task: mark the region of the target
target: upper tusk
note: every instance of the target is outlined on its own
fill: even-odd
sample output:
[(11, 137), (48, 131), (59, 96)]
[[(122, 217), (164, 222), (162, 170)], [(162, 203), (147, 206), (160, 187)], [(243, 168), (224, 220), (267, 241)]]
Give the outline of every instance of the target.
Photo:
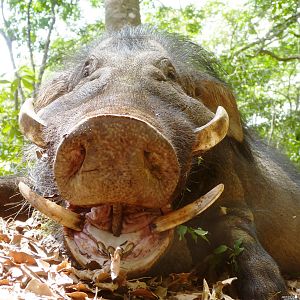
[(205, 125), (201, 127), (195, 129), (194, 132), (197, 136), (196, 137), (196, 141), (194, 145), (193, 152), (196, 153), (203, 151), (206, 151), (210, 149), (220, 142), (226, 135), (228, 131), (229, 125), (229, 118), (227, 113), (225, 109), (221, 106), (219, 106), (213, 119)]
[(34, 99), (30, 98), (25, 101), (21, 107), (19, 115), (19, 124), (21, 132), (31, 141), (37, 145), (43, 148), (47, 147), (46, 146), (46, 143), (43, 138), (42, 136), (43, 130), (46, 126), (46, 123), (35, 113), (33, 104), (33, 100)]
[(82, 231), (83, 223), (83, 219), (80, 215), (65, 208), (53, 202), (46, 199), (32, 191), (27, 185), (20, 181), (19, 185), (19, 189), (24, 198), (34, 207), (41, 212), (51, 219), (68, 228), (72, 229), (76, 231)]
[(171, 229), (188, 221), (192, 219), (199, 214), (205, 210), (215, 202), (219, 197), (222, 193), (224, 189), (224, 184), (219, 184), (209, 192), (192, 203), (185, 206), (175, 211), (173, 211), (165, 215), (159, 217), (154, 220), (150, 225), (153, 232), (162, 232)]

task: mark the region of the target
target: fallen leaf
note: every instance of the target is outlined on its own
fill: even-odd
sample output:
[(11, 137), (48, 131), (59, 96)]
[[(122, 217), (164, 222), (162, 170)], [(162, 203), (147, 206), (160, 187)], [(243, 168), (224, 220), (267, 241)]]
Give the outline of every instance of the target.
[(112, 282), (108, 283), (98, 282), (100, 283), (95, 283), (95, 287), (96, 286), (104, 290), (107, 290), (113, 292), (119, 288), (119, 285), (115, 283)]
[(145, 289), (147, 288), (147, 284), (144, 282), (138, 281), (140, 280), (136, 280), (134, 281), (127, 281), (126, 284), (127, 288), (131, 290), (135, 290), (140, 288)]
[(10, 241), (10, 239), (7, 234), (4, 234), (0, 233), (0, 241), (2, 241), (6, 243), (9, 243)]
[(154, 293), (147, 289), (140, 288), (130, 292), (130, 296), (131, 295), (139, 297), (144, 297), (146, 299), (159, 299), (157, 295), (154, 294)]
[(69, 290), (79, 291), (86, 292), (93, 292), (93, 291), (87, 284), (79, 283), (77, 284), (75, 284), (66, 286), (66, 289)]
[(71, 266), (71, 264), (66, 260), (65, 260), (62, 262), (58, 265), (57, 265), (56, 269), (58, 272), (63, 270), (67, 268), (69, 269)]
[(23, 263), (32, 265), (36, 265), (36, 262), (34, 258), (30, 255), (24, 252), (20, 251), (9, 251), (9, 254), (12, 258), (15, 263), (19, 264)]
[(25, 291), (29, 291), (37, 295), (46, 296), (54, 296), (54, 294), (47, 284), (42, 282), (35, 278), (34, 278), (30, 280), (25, 289)]
[(161, 299), (165, 299), (167, 295), (168, 289), (164, 287), (160, 286), (158, 286), (154, 292), (154, 294), (158, 296)]
[(5, 285), (11, 285), (10, 281), (7, 279), (1, 279), (0, 282), (0, 286)]
[(76, 291), (76, 292), (67, 293), (65, 294), (73, 299), (84, 300), (89, 296), (86, 293), (82, 292), (81, 292)]

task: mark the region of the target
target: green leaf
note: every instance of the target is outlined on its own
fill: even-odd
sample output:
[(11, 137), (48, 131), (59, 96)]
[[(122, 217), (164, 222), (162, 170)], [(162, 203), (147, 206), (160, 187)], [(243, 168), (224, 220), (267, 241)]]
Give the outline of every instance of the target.
[(179, 236), (179, 240), (182, 240), (187, 232), (188, 231), (188, 227), (184, 225), (180, 225), (176, 227), (178, 228), (176, 229)]
[(229, 249), (228, 246), (224, 245), (222, 245), (218, 246), (216, 249), (215, 248), (213, 252), (215, 253), (213, 254), (221, 254), (225, 252)]
[(0, 80), (0, 84), (9, 84), (10, 82), (11, 81), (5, 80)]

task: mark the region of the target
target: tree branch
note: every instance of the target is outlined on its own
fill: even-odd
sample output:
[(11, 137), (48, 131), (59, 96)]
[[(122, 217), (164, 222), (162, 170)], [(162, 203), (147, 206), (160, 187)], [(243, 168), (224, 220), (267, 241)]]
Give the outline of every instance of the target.
[(271, 40), (279, 34), (283, 32), (288, 26), (295, 22), (300, 16), (300, 12), (295, 14), (294, 14), (288, 18), (277, 24), (272, 28), (271, 28), (265, 36), (265, 37), (257, 39), (257, 40), (241, 48), (234, 53), (234, 55), (238, 55), (242, 52), (256, 45), (261, 44), (268, 40)]
[(296, 60), (300, 60), (300, 55), (296, 55), (285, 57), (280, 57), (274, 53), (268, 50), (262, 49), (257, 53), (259, 53), (266, 54), (270, 56), (278, 61), (287, 61)]
[(44, 52), (43, 54), (42, 63), (39, 71), (38, 80), (36, 86), (36, 91), (39, 89), (42, 79), (43, 76), (46, 68), (48, 56), (50, 42), (51, 40), (52, 29), (53, 30), (56, 19), (55, 12), (56, 1), (54, 2), (55, 1), (51, 2), (51, 16), (52, 14), (51, 20), (49, 26), (48, 32), (45, 44)]
[(27, 44), (30, 56), (31, 64), (33, 70), (34, 76), (35, 74), (35, 65), (33, 55), (32, 43), (31, 36), (31, 28), (30, 13), (32, 2), (32, 0), (29, 0), (29, 2), (27, 8)]
[[(0, 33), (4, 38), (9, 52), (10, 58), (13, 68), (16, 79), (17, 77), (20, 81), (20, 77), (17, 71), (17, 69), (13, 53), (12, 43), (12, 39), (11, 38), (4, 30), (0, 28)], [(20, 83), (19, 81), (18, 88), (15, 93), (14, 98), (15, 104), (15, 108), (17, 111), (19, 107), (18, 94), (21, 96), (22, 103), (24, 100), (24, 93)], [(4, 14), (4, 9), (3, 5), (4, 1), (2, 0), (1, 1), (1, 13), (4, 24), (5, 29), (7, 30), (8, 28), (8, 24)]]

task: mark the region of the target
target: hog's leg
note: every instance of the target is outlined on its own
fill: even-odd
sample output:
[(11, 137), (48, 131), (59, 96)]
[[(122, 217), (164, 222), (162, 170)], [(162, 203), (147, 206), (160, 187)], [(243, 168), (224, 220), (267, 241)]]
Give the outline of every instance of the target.
[[(237, 273), (233, 275), (238, 277), (237, 283), (241, 300), (258, 300), (281, 299), (281, 295), (287, 295), (285, 283), (281, 275), (277, 264), (261, 245), (256, 235), (255, 228), (253, 221), (253, 215), (248, 209), (242, 208), (241, 209), (233, 208), (227, 210), (225, 215), (219, 216), (215, 220), (210, 219), (209, 225), (201, 225), (210, 231), (209, 240), (213, 249), (219, 245), (224, 244), (232, 248), (237, 240), (242, 239), (242, 246), (244, 249), (236, 258), (238, 268)], [(195, 244), (193, 248), (193, 258), (197, 261), (197, 251), (201, 256), (202, 249)]]
[(238, 239), (242, 239), (242, 246), (244, 249), (236, 258), (238, 269), (237, 277), (238, 277), (237, 283), (239, 288), (240, 295), (242, 300), (259, 299), (281, 299), (281, 296), (287, 294), (285, 283), (281, 275), (277, 264), (261, 245), (256, 235), (254, 221), (252, 213), (247, 208), (238, 209), (228, 209), (227, 214), (219, 218), (214, 234), (218, 241), (220, 241), (232, 248)]

